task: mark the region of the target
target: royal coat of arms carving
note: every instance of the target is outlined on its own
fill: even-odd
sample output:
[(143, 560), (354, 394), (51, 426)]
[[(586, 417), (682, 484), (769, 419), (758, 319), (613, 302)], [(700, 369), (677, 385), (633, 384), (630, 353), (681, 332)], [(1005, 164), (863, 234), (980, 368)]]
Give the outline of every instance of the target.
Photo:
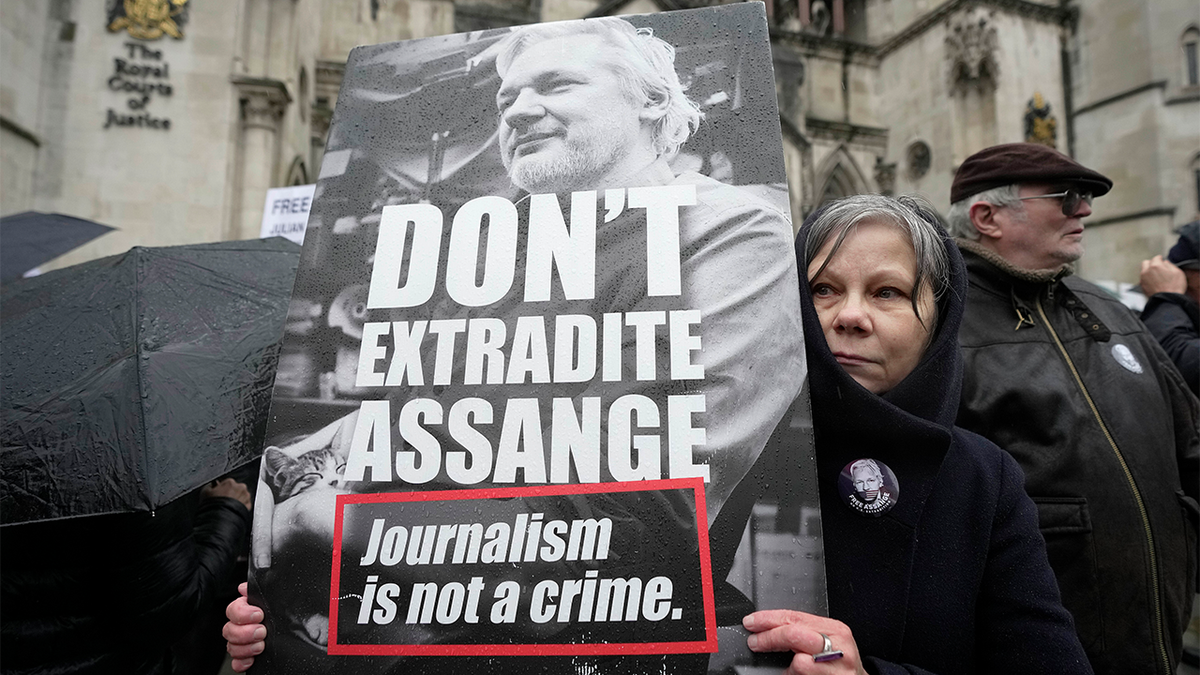
[(107, 29), (111, 32), (127, 31), (130, 36), (137, 39), (149, 41), (156, 40), (166, 35), (176, 39), (183, 39), (182, 27), (186, 22), (190, 0), (111, 0), (109, 5)]

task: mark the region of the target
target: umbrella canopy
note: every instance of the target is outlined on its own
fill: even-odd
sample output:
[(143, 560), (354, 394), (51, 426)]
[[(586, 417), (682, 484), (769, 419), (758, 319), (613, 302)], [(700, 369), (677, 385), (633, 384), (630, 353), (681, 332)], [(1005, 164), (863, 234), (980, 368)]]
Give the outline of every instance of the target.
[(124, 254), (89, 262), (9, 284), (0, 294), (0, 525), (114, 512), (152, 510), (260, 455), (278, 352), (300, 248), (283, 238), (260, 240), (159, 248), (134, 248)]
[(60, 214), (30, 211), (0, 218), (0, 282), (6, 282), (19, 278), (26, 272), (114, 229), (88, 220)]

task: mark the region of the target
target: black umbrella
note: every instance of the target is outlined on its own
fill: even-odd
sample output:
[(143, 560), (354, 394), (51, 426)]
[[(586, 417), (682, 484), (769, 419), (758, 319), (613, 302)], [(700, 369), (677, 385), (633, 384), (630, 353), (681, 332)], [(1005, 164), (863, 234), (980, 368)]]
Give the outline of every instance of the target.
[(9, 284), (0, 294), (0, 423), (0, 525), (112, 512), (152, 510), (260, 455), (278, 352), (300, 248), (286, 239), (273, 239), (159, 248), (136, 247), (124, 254), (89, 262)]
[(20, 277), (26, 272), (114, 229), (88, 220), (60, 214), (30, 211), (0, 218), (0, 282), (7, 282)]

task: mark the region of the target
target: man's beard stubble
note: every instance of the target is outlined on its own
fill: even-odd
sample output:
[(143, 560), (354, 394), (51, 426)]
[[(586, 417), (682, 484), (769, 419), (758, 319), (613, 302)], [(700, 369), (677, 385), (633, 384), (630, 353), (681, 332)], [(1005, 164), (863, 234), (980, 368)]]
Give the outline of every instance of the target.
[(513, 184), (531, 193), (553, 193), (610, 187), (595, 184), (616, 161), (619, 150), (624, 144), (612, 138), (619, 133), (617, 124), (599, 123), (573, 136), (569, 135), (564, 138), (558, 151), (547, 156), (540, 152), (512, 160), (504, 153), (505, 164)]

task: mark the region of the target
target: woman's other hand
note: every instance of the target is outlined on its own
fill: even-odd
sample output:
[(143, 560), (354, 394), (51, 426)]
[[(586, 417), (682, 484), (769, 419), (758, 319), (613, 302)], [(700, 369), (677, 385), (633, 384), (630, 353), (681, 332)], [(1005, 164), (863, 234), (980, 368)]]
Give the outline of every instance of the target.
[[(784, 675), (831, 675), (835, 673), (846, 675), (866, 675), (850, 628), (839, 621), (806, 613), (788, 610), (764, 610), (746, 616), (743, 620), (744, 627), (753, 634), (748, 639), (748, 647), (754, 652), (773, 652), (792, 651), (795, 655)], [(822, 634), (828, 637), (833, 649), (843, 652), (841, 658), (814, 663), (813, 655), (821, 653), (826, 646)]]

